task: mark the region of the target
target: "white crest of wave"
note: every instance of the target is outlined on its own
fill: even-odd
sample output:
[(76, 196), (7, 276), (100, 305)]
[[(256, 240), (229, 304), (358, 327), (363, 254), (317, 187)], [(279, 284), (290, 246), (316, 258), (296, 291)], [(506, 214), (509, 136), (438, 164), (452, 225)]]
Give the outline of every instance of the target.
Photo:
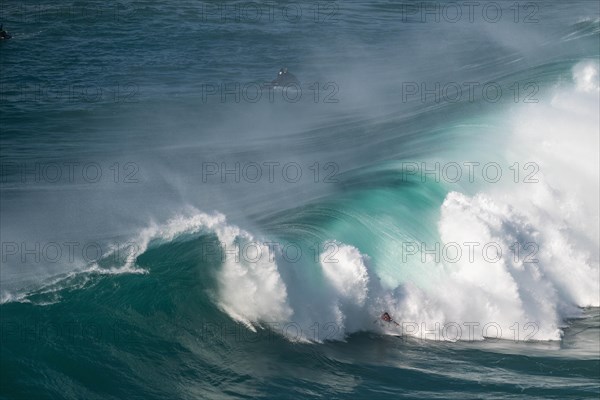
[[(287, 289), (279, 273), (277, 264), (268, 246), (254, 239), (252, 235), (234, 226), (221, 225), (215, 231), (222, 245), (225, 249), (225, 258), (218, 276), (220, 306), (233, 318), (247, 325), (250, 329), (254, 330), (253, 323), (280, 321), (288, 320), (293, 313), (287, 301)], [(243, 248), (248, 242), (254, 249), (255, 254), (247, 256), (240, 256), (239, 248)]]
[[(510, 115), (512, 131), (506, 142), (506, 160), (517, 161), (536, 163), (539, 168), (535, 183), (524, 183), (522, 174), (518, 184), (494, 184), (471, 197), (456, 191), (449, 193), (442, 206), (438, 228), (441, 245), (458, 244), (464, 253), (455, 261), (441, 260), (438, 265), (430, 258), (426, 259), (423, 268), (431, 268), (429, 275), (432, 279), (428, 287), (421, 287), (409, 282), (388, 290), (376, 289), (367, 295), (365, 282), (369, 281), (369, 271), (360, 264), (359, 249), (347, 250), (339, 266), (322, 264), (324, 273), (340, 300), (354, 299), (356, 305), (365, 305), (361, 311), (376, 313), (387, 309), (402, 326), (383, 324), (383, 330), (390, 333), (414, 335), (420, 338), (450, 340), (444, 327), (452, 325), (462, 328), (460, 339), (477, 340), (489, 336), (509, 339), (560, 340), (566, 318), (579, 316), (580, 307), (600, 305), (599, 229), (599, 117), (598, 62), (584, 61), (573, 68), (573, 85), (556, 87), (550, 99), (541, 100), (539, 104), (523, 105)], [(345, 323), (347, 311), (340, 305), (339, 323)], [(466, 242), (477, 245), (470, 255)], [(485, 244), (491, 244), (486, 254), (481, 250)], [(365, 322), (361, 329), (370, 329), (369, 323)], [(501, 249), (500, 258), (496, 253), (495, 248)]]
[(332, 340), (343, 340), (347, 334), (368, 328), (373, 315), (373, 299), (377, 298), (380, 289), (378, 284), (371, 282), (367, 265), (368, 257), (360, 252), (356, 247), (332, 241), (325, 245), (325, 249), (334, 248), (336, 252), (324, 251), (319, 258), (321, 270), (328, 285), (326, 292), (318, 301), (318, 312), (309, 314), (304, 317), (306, 326), (317, 323), (322, 329), (317, 334), (308, 338), (315, 341)]
[[(484, 193), (471, 198), (456, 192), (449, 194), (444, 202), (440, 224), (440, 235), (443, 243), (478, 243), (472, 254), (464, 254), (454, 263), (446, 263), (445, 267), (448, 277), (441, 287), (438, 297), (443, 305), (445, 320), (460, 323), (471, 320), (497, 324), (502, 328), (501, 337), (509, 339), (513, 337), (510, 327), (517, 323), (521, 326), (530, 323), (536, 324), (540, 330), (536, 335), (536, 339), (559, 339), (560, 309), (567, 309), (567, 305), (561, 297), (555, 283), (562, 267), (550, 249), (544, 249), (546, 242), (542, 234), (531, 222), (529, 217), (505, 203), (496, 201)], [(515, 243), (540, 245), (545, 256), (535, 252), (536, 246), (528, 251), (521, 249), (519, 254), (515, 252)], [(489, 245), (490, 251), (484, 251), (483, 246)]]
[(213, 231), (216, 227), (225, 225), (226, 217), (220, 213), (216, 213), (212, 215), (196, 211), (197, 210), (190, 210), (191, 215), (179, 215), (170, 219), (164, 224), (153, 223), (148, 227), (142, 230), (135, 242), (138, 247), (136, 250), (138, 254), (145, 252), (152, 241), (163, 242), (167, 242), (171, 241), (178, 236), (184, 234), (191, 234), (203, 231)]
[[(269, 248), (261, 241), (255, 240), (252, 235), (236, 226), (227, 224), (225, 215), (220, 213), (208, 214), (192, 209), (185, 215), (181, 215), (171, 219), (164, 224), (154, 224), (142, 231), (137, 242), (141, 253), (145, 251), (151, 242), (168, 242), (183, 234), (192, 234), (202, 232), (211, 232), (216, 234), (222, 247), (222, 264), (217, 273), (218, 283), (217, 304), (232, 318), (243, 323), (254, 330), (254, 323), (288, 320), (293, 312), (287, 303), (287, 291), (279, 273), (278, 268)], [(254, 262), (252, 254), (242, 255), (240, 251), (248, 243), (259, 255)]]
[[(511, 186), (497, 185), (470, 197), (456, 192), (449, 193), (442, 206), (439, 231), (442, 244), (474, 242), (480, 244), (471, 259), (464, 253), (457, 262), (442, 262), (439, 280), (432, 286), (436, 289), (419, 289), (409, 285), (402, 288), (402, 295), (389, 303), (392, 310), (405, 319), (426, 323), (430, 330), (438, 323), (475, 321), (498, 324), (502, 331), (497, 336), (509, 339), (516, 337), (512, 327), (533, 323), (539, 330), (533, 338), (539, 340), (560, 340), (565, 318), (578, 315), (579, 307), (600, 305), (599, 244), (600, 223), (598, 205), (600, 163), (598, 158), (599, 134), (598, 63), (584, 61), (573, 68), (573, 86), (557, 88), (551, 101), (525, 107), (512, 116), (513, 131), (507, 147), (507, 159), (525, 160), (539, 165), (538, 183), (519, 183)], [(502, 251), (502, 258), (484, 257), (481, 248), (488, 243), (498, 245)], [(529, 249), (515, 256), (514, 244), (533, 244)], [(475, 336), (481, 338), (485, 332), (475, 330)]]
[(335, 244), (336, 252), (332, 257), (326, 252), (321, 254), (320, 259), (320, 263), (325, 276), (341, 299), (352, 303), (358, 306), (363, 306), (367, 298), (369, 278), (367, 269), (364, 263), (363, 257), (358, 250), (352, 246)]

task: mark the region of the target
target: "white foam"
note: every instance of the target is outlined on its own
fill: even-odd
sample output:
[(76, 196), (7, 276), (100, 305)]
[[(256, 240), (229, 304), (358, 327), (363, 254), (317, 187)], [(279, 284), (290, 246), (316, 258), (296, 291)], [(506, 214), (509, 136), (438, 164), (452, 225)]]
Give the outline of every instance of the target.
[(367, 298), (369, 278), (367, 269), (364, 263), (363, 257), (358, 250), (354, 247), (346, 245), (335, 244), (334, 246), (337, 251), (332, 256), (326, 252), (321, 254), (320, 259), (321, 266), (326, 277), (341, 299), (349, 301), (358, 306), (363, 306)]
[[(289, 320), (293, 312), (287, 301), (287, 291), (279, 273), (277, 265), (269, 248), (260, 241), (255, 240), (248, 232), (241, 230), (237, 227), (221, 224), (215, 230), (221, 244), (225, 249), (225, 258), (218, 274), (219, 286), (219, 306), (233, 318), (254, 329), (253, 323)], [(257, 252), (257, 256), (240, 256), (240, 249), (250, 242)]]
[[(443, 203), (438, 227), (441, 244), (475, 242), (480, 244), (472, 259), (465, 252), (458, 261), (436, 263), (429, 257), (420, 267), (426, 269), (431, 280), (426, 288), (407, 282), (388, 290), (377, 287), (369, 289), (369, 283), (379, 280), (373, 271), (366, 267), (360, 249), (341, 244), (336, 256), (340, 263), (326, 264), (321, 256), (321, 266), (333, 296), (321, 298), (322, 312), (344, 328), (342, 335), (379, 326), (383, 332), (394, 334), (402, 333), (425, 339), (452, 340), (481, 340), (488, 336), (507, 339), (560, 340), (566, 318), (578, 315), (579, 307), (600, 305), (598, 178), (600, 167), (598, 158), (599, 132), (598, 63), (586, 61), (573, 67), (573, 85), (557, 87), (551, 99), (518, 109), (511, 114), (512, 133), (506, 144), (506, 159), (537, 163), (540, 169), (535, 183), (503, 184), (491, 185), (472, 197), (458, 192), (450, 192)], [(376, 316), (384, 310), (388, 310), (401, 326), (382, 323), (375, 325), (361, 317), (361, 313)], [(497, 244), (502, 251), (502, 258), (485, 257), (481, 249), (485, 243)], [(447, 326), (462, 327), (461, 336), (448, 335)], [(537, 246), (522, 249), (515, 255), (514, 243)], [(348, 322), (357, 320), (363, 325), (353, 326)]]
[(573, 70), (573, 76), (576, 86), (577, 90), (591, 93), (598, 92), (599, 88), (599, 73), (598, 62), (590, 61), (585, 61), (587, 62), (582, 62), (576, 65)]
[[(600, 305), (598, 180), (600, 167), (598, 156), (599, 136), (598, 64), (586, 61), (573, 68), (574, 86), (557, 88), (550, 102), (524, 107), (513, 115), (513, 131), (507, 147), (507, 156), (536, 163), (540, 168), (536, 183), (489, 187), (472, 197), (456, 192), (449, 193), (442, 207), (439, 228), (442, 244), (471, 242), (499, 244), (504, 253), (500, 261), (491, 262), (476, 250), (473, 261), (464, 256), (457, 262), (444, 262), (439, 266), (441, 273), (433, 289), (419, 289), (407, 283), (395, 296), (388, 296), (388, 307), (407, 321), (425, 322), (429, 330), (437, 324), (462, 323), (469, 321), (498, 324), (502, 331), (499, 336), (509, 340), (515, 338), (514, 327), (532, 323), (539, 329), (533, 338), (539, 340), (560, 340), (565, 318), (577, 315), (578, 307)], [(534, 257), (526, 258), (522, 255), (516, 259), (510, 249), (515, 242), (536, 244), (539, 248)], [(476, 338), (482, 338), (485, 333), (481, 329), (475, 331)]]

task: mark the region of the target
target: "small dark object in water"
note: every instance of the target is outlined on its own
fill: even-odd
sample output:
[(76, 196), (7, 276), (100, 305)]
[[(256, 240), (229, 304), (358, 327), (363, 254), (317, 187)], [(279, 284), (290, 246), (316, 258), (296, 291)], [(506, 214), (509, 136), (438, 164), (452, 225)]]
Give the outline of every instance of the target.
[(295, 76), (292, 73), (288, 72), (288, 67), (283, 67), (285, 68), (281, 68), (276, 79), (271, 82), (272, 86), (286, 86), (292, 84), (299, 84), (299, 82)]
[(0, 40), (6, 40), (11, 38), (12, 37), (8, 32), (3, 29), (3, 25), (0, 25)]

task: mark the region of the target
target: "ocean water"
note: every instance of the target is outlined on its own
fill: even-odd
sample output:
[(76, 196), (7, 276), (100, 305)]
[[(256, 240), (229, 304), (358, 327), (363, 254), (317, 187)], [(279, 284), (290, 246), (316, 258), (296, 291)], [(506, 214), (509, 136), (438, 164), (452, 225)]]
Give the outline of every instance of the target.
[[(0, 20), (13, 39), (0, 41), (0, 297), (0, 399), (209, 399), (242, 398), (580, 399), (600, 396), (600, 301), (599, 136), (600, 4), (596, 1), (396, 2), (392, 1), (250, 2), (228, 1), (0, 2)], [(284, 66), (300, 83), (274, 89), (268, 84)], [(381, 320), (384, 311), (395, 321)]]

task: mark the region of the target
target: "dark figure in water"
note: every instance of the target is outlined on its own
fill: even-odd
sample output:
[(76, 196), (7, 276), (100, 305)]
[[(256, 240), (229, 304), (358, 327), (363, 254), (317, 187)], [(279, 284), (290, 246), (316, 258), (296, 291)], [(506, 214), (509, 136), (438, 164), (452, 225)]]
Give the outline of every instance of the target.
[(382, 320), (389, 323), (393, 323), (398, 326), (400, 325), (395, 321), (393, 320), (389, 314), (390, 313), (384, 312), (381, 317)]
[(12, 38), (11, 37), (11, 36), (8, 32), (3, 29), (3, 25), (0, 25), (0, 40), (4, 40)]
[(282, 68), (281, 68), (276, 79), (271, 82), (272, 86), (286, 86), (292, 84), (299, 84), (299, 82), (295, 76), (291, 73), (290, 73), (286, 67)]

